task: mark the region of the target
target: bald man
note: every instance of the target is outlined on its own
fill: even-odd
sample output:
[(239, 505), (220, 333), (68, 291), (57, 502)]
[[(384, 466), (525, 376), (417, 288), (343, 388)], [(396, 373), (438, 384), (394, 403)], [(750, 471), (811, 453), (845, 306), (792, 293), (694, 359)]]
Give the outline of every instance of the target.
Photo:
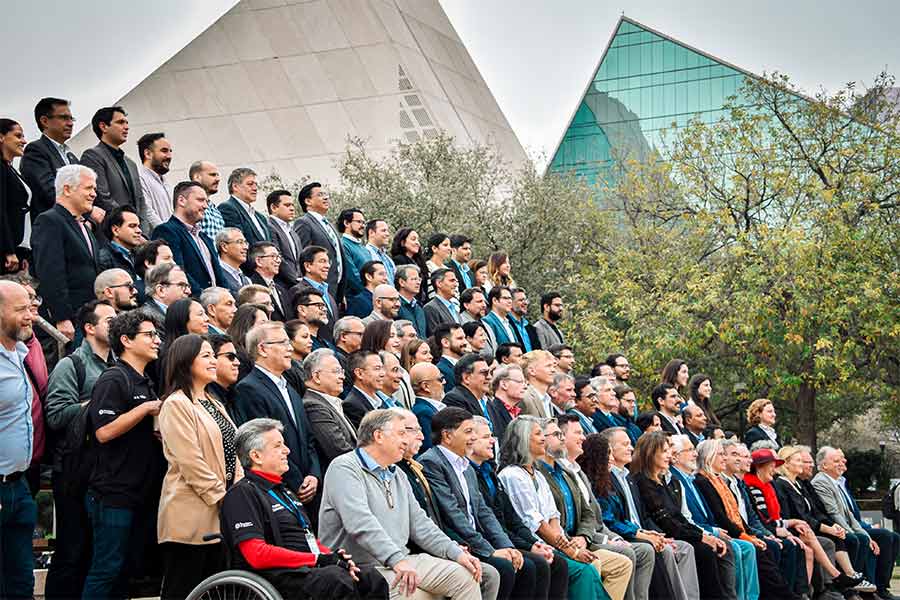
[(124, 311), (133, 309), (138, 307), (138, 294), (131, 275), (122, 268), (112, 268), (101, 272), (95, 279), (94, 289), (97, 300), (107, 300), (118, 313)]
[(393, 286), (386, 284), (378, 284), (373, 291), (373, 309), (371, 313), (363, 319), (363, 324), (367, 325), (373, 321), (378, 320), (393, 320), (398, 317), (399, 311), (401, 305), (399, 292)]
[(0, 502), (5, 516), (0, 521), (0, 535), (4, 550), (0, 555), (0, 598), (31, 598), (34, 590), (33, 559), (31, 552), (31, 540), (36, 520), (36, 504), (32, 498), (24, 475), (32, 460), (33, 444), (32, 402), (33, 392), (25, 366), (25, 358), (29, 350), (24, 341), (32, 338), (32, 301), (25, 287), (12, 281), (0, 281), (0, 429), (3, 433), (0, 437)]
[(433, 363), (418, 363), (410, 369), (410, 376), (411, 384), (416, 395), (412, 410), (419, 422), (424, 438), (419, 453), (426, 451), (431, 445), (431, 421), (434, 414), (446, 407), (442, 400), (444, 393), (444, 378), (439, 369)]

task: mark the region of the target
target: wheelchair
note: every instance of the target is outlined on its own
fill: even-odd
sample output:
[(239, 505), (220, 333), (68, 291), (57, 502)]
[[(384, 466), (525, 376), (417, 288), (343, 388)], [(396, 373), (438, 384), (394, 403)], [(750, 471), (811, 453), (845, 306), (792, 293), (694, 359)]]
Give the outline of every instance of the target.
[[(203, 581), (188, 595), (186, 600), (283, 600), (282, 596), (271, 583), (259, 575), (248, 571), (231, 569), (210, 576)], [(204, 541), (224, 540), (222, 535), (217, 533), (203, 536)]]

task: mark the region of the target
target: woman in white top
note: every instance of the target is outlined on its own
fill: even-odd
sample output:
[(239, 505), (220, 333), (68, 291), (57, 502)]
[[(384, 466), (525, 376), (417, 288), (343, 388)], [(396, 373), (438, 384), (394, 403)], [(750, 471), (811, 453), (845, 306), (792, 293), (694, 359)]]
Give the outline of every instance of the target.
[[(428, 279), (431, 280), (431, 274), (440, 269), (447, 268), (445, 264), (451, 255), (451, 245), (449, 236), (443, 233), (435, 233), (428, 239), (427, 250), (428, 259), (426, 263), (428, 271)], [(436, 294), (434, 286), (429, 286), (429, 300), (433, 299)]]
[(523, 416), (515, 419), (507, 426), (500, 454), (501, 470), (498, 477), (505, 488), (516, 512), (526, 526), (539, 538), (554, 548), (557, 559), (566, 560), (569, 572), (569, 588), (568, 599), (573, 600), (609, 600), (609, 596), (603, 586), (599, 573), (591, 563), (597, 559), (591, 551), (578, 547), (565, 533), (560, 525), (560, 514), (556, 507), (549, 485), (541, 473), (534, 468), (534, 457), (543, 455), (545, 442), (541, 420), (531, 416)]
[(15, 249), (27, 243), (29, 221), (27, 217), (32, 194), (30, 189), (13, 166), (11, 161), (23, 155), (26, 142), (23, 130), (20, 124), (14, 120), (2, 118), (0, 122), (0, 153), (3, 157), (0, 161), (0, 262), (0, 273), (16, 273), (20, 268), (19, 261)]

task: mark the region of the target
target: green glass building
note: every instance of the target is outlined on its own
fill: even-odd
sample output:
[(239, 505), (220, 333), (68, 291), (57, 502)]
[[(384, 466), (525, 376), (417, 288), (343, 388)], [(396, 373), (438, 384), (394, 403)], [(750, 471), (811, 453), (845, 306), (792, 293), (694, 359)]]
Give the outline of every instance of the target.
[(680, 128), (695, 116), (711, 123), (719, 120), (723, 113), (722, 107), (729, 96), (736, 95), (746, 78), (754, 75), (623, 16), (620, 21), (557, 147), (549, 166), (550, 172), (575, 174), (594, 184), (606, 180), (615, 159), (625, 157), (644, 158), (660, 145), (664, 129)]

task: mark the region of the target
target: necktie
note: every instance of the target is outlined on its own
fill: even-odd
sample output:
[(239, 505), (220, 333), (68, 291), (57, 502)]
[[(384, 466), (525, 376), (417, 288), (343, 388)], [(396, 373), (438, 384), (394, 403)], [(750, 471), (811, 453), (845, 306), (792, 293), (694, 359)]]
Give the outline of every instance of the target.
[[(278, 310), (283, 314), (285, 314), (283, 310), (279, 294), (275, 285), (274, 281), (269, 284), (270, 294)], [(286, 318), (289, 315), (285, 315)]]
[(76, 219), (78, 224), (86, 243), (89, 252), (93, 257), (93, 246), (90, 239), (90, 236), (84, 223), (84, 217), (80, 217)]
[(335, 252), (335, 260), (338, 279), (340, 280), (342, 273), (342, 269), (341, 250), (339, 242), (335, 233), (332, 227), (326, 218), (323, 215), (322, 220), (323, 226)]

